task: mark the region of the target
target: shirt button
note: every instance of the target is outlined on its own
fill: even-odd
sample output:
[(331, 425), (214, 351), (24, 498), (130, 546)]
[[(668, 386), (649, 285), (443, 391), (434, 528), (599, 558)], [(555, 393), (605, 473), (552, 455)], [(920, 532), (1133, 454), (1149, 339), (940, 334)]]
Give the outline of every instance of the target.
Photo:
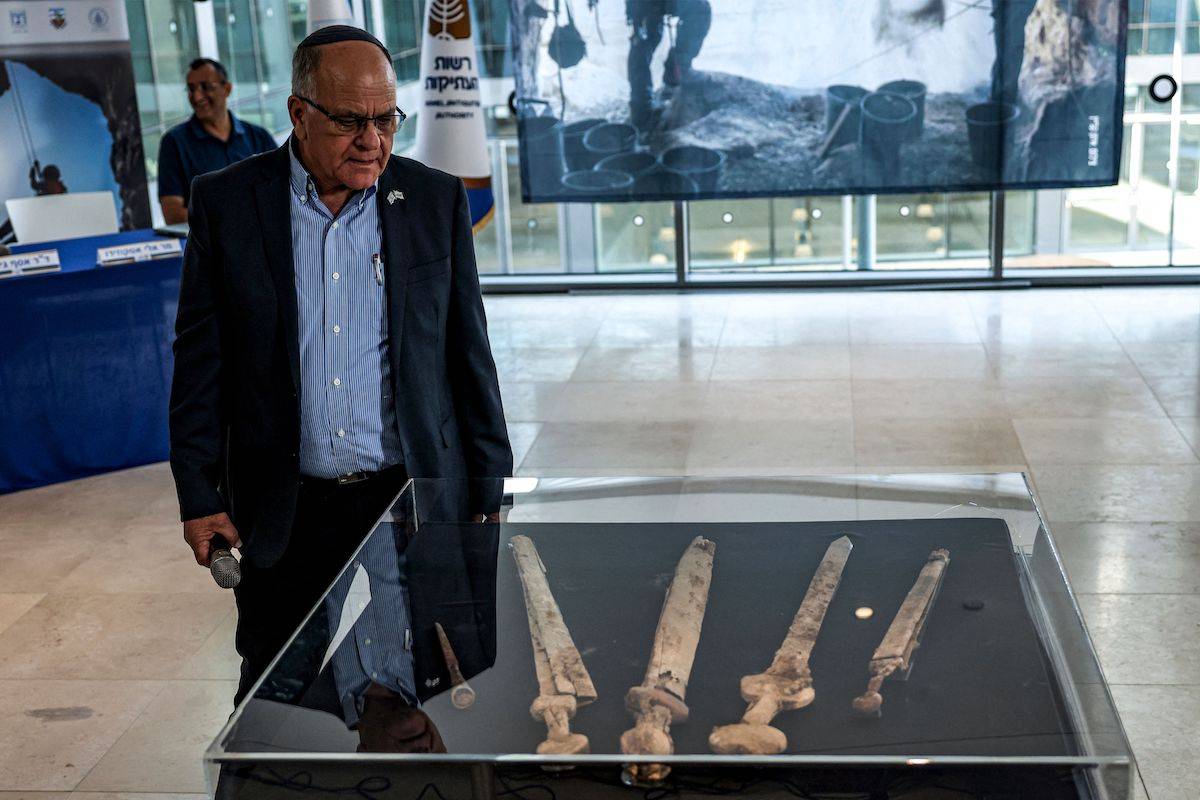
[(336, 334), (340, 334), (341, 330), (341, 326), (339, 325), (334, 325), (333, 328), (333, 332)]
[(339, 280), (340, 276), (340, 272), (335, 272), (333, 273), (332, 274), (332, 279), (335, 281)]
[(368, 646), (371, 645), (371, 640), (370, 638), (366, 638), (364, 644)]
[(335, 377), (332, 382), (335, 387), (340, 387), (341, 383), (340, 378)]
[(335, 221), (334, 221), (331, 226), (333, 230), (337, 230), (339, 227), (339, 222)]
[(345, 434), (344, 428), (343, 430), (339, 428), (337, 431), (337, 436), (340, 438), (344, 438)]

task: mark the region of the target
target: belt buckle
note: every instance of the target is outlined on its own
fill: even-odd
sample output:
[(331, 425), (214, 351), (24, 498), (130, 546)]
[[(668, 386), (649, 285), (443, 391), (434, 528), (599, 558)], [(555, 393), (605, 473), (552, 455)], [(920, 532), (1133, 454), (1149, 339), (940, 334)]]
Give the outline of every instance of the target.
[(364, 471), (360, 471), (340, 476), (336, 479), (337, 485), (347, 485), (357, 483), (366, 480), (370, 474)]

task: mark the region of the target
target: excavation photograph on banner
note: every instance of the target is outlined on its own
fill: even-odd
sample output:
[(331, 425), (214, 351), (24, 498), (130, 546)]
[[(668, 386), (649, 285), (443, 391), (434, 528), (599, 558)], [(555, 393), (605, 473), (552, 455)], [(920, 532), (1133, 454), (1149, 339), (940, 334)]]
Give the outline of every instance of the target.
[[(124, 7), (120, 0), (96, 0), (90, 3), (0, 0), (0, 129), (0, 198), (18, 199), (59, 194), (107, 194), (114, 227), (124, 230), (150, 227), (151, 217), (132, 59)], [(13, 241), (17, 235), (0, 202), (0, 243)]]
[(1111, 185), (1118, 180), (1122, 132), (1126, 4), (1118, 0), (743, 0), (509, 0), (523, 199), (527, 202), (580, 202), (1054, 188)]

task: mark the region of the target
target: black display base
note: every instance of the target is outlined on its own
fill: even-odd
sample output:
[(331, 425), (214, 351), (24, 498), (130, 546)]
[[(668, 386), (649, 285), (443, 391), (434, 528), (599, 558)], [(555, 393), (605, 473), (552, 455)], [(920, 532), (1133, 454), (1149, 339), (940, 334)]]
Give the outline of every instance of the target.
[(631, 789), (620, 782), (620, 769), (615, 764), (551, 772), (537, 767), (495, 767), (488, 765), (425, 765), (408, 767), (384, 764), (323, 765), (306, 767), (285, 762), (223, 771), (216, 800), (272, 800), (343, 796), (376, 800), (500, 800), (619, 800), (639, 796), (647, 800), (695, 800), (718, 797), (793, 800), (1094, 800), (1085, 776), (1071, 767), (1050, 766), (942, 767), (858, 767), (851, 769), (828, 769), (677, 767), (660, 787)]

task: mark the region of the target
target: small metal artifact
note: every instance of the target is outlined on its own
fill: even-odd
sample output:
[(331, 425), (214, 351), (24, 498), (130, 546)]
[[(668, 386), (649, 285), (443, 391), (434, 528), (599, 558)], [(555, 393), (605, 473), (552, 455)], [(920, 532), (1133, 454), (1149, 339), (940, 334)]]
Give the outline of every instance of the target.
[(435, 627), (451, 681), (451, 702), (457, 709), (466, 709), (472, 706), (476, 699), (476, 693), (463, 676), (459, 663), (443, 627), (440, 622), (435, 622)]
[[(643, 684), (632, 687), (626, 695), (626, 707), (635, 717), (635, 726), (621, 736), (621, 752), (632, 755), (671, 755), (674, 751), (674, 743), (670, 735), (670, 725), (685, 722), (689, 712), (684, 700), (705, 614), (711, 581), (715, 544), (699, 535), (686, 548), (677, 566), (662, 608)], [(658, 783), (669, 774), (670, 768), (663, 764), (636, 763), (626, 765), (622, 778), (628, 784)]]
[(775, 754), (783, 752), (788, 744), (785, 734), (769, 724), (780, 711), (804, 708), (815, 699), (809, 659), (827, 611), (836, 591), (853, 546), (849, 538), (844, 535), (830, 544), (809, 585), (803, 600), (793, 619), (785, 639), (765, 673), (743, 676), (740, 686), (741, 695), (749, 704), (740, 723), (715, 727), (708, 739), (713, 752), (723, 754)]
[(919, 645), (922, 633), (949, 561), (949, 552), (945, 548), (932, 551), (892, 622), (882, 641), (873, 654), (869, 667), (870, 677), (867, 691), (853, 700), (852, 709), (860, 716), (880, 715), (883, 700), (880, 689), (884, 680), (898, 670), (905, 674), (910, 670), (913, 653)]
[(537, 753), (544, 755), (564, 755), (586, 753), (590, 750), (587, 736), (569, 731), (570, 719), (574, 717), (578, 707), (596, 700), (597, 693), (546, 580), (545, 568), (532, 541), (527, 536), (514, 536), (510, 543), (522, 584), (539, 688), (539, 694), (530, 707), (530, 714), (547, 725), (547, 739), (537, 746)]

